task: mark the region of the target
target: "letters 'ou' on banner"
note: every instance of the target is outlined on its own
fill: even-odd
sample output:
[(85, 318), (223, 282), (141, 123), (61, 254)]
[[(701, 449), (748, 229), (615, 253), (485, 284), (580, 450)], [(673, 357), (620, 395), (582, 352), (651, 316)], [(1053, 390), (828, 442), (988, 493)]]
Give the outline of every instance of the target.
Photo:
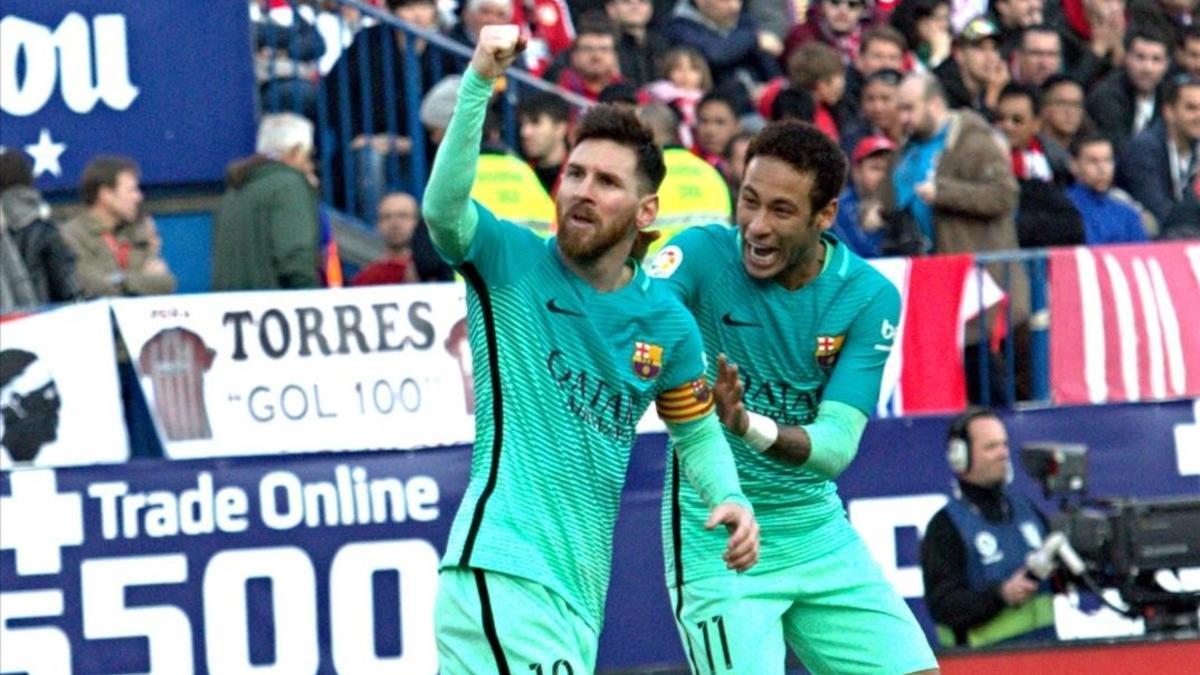
[(113, 301), (112, 307), (168, 457), (183, 458), (349, 449), (415, 448), (471, 442), (474, 432), (471, 352), (466, 337), (464, 286), (454, 284), (420, 285), (310, 291), (283, 291), (143, 298)]
[(0, 442), (0, 469), (18, 466), (62, 466), (127, 461), (129, 452), (112, 340), (112, 328), (108, 302), (95, 302), (56, 309), (5, 321), (0, 332)]
[(253, 151), (256, 119), (253, 62), (246, 2), (173, 3), (138, 0), (84, 3), (68, 0), (4, 0), (0, 32), (4, 60), (0, 72), (0, 146), (21, 149), (30, 157), (40, 190), (74, 190), (89, 159), (117, 150), (139, 161), (143, 185), (189, 184), (221, 181), (228, 161)]

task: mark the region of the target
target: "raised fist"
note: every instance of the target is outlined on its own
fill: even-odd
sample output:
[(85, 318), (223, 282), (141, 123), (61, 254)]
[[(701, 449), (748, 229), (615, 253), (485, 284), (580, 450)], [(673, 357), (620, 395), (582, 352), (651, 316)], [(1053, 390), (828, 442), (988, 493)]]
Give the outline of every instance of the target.
[(489, 79), (497, 79), (514, 61), (525, 48), (528, 39), (523, 35), (519, 26), (511, 25), (488, 25), (481, 29), (475, 51), (470, 64), (480, 76)]

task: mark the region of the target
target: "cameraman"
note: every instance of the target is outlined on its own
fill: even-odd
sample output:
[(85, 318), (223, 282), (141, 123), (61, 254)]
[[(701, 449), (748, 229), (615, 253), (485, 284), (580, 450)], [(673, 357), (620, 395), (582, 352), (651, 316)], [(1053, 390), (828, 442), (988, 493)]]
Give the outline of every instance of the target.
[(1027, 556), (1041, 547), (1047, 531), (1047, 519), (1029, 499), (1006, 490), (1012, 475), (1007, 432), (1002, 421), (990, 410), (973, 407), (952, 421), (948, 434), (947, 459), (958, 480), (958, 494), (928, 522), (921, 550), (926, 605), (936, 623), (938, 639), (943, 646), (981, 646), (1017, 640), (1055, 639), (1050, 583), (1033, 577), (1026, 565)]

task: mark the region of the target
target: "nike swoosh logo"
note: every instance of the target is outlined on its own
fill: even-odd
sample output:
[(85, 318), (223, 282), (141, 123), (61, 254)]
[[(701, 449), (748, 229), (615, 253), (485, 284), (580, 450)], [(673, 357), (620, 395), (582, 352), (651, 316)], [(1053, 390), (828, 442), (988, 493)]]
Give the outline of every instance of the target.
[(722, 316), (722, 321), (725, 325), (733, 327), (762, 327), (762, 324), (755, 322), (748, 322), (737, 320), (732, 317), (731, 313), (727, 312)]
[(557, 304), (555, 299), (552, 298), (546, 302), (546, 307), (550, 312), (582, 318), (584, 315), (577, 311), (561, 307)]

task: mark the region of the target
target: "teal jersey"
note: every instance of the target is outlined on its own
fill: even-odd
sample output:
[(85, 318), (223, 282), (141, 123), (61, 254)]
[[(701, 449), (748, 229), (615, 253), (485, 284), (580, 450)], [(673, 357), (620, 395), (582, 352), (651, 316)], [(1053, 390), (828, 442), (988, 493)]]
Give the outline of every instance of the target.
[[(755, 280), (744, 271), (737, 229), (713, 224), (688, 230), (675, 237), (650, 265), (651, 274), (683, 300), (697, 317), (708, 358), (709, 376), (715, 379), (718, 354), (726, 354), (738, 367), (743, 382), (746, 408), (788, 427), (812, 423), (822, 400), (842, 402), (870, 415), (876, 406), (883, 367), (895, 337), (900, 302), (898, 291), (879, 272), (830, 235), (823, 238), (829, 255), (823, 271), (804, 287), (791, 292), (775, 282)], [(845, 516), (834, 483), (810, 469), (770, 459), (727, 431), (744, 493), (756, 509), (762, 537), (760, 562), (749, 573), (766, 573), (816, 558), (842, 544), (852, 531), (834, 523)], [(718, 556), (725, 539), (703, 529), (706, 510), (686, 481), (673, 480), (668, 470), (663, 510), (664, 540), (669, 584), (727, 573)]]
[[(654, 284), (636, 264), (632, 280), (619, 291), (598, 292), (563, 265), (554, 239), (546, 240), (527, 229), (499, 219), (475, 202), (479, 222), (463, 260), (451, 260), (468, 282), (468, 329), (475, 383), (476, 437), (469, 483), (451, 531), (442, 567), (476, 567), (535, 581), (560, 595), (599, 632), (602, 623), (605, 595), (610, 575), (612, 535), (637, 423), (649, 405), (658, 399), (660, 415), (678, 423), (712, 415), (712, 401), (703, 379), (703, 354), (695, 319), (665, 286)], [(701, 389), (689, 407), (685, 393)]]

